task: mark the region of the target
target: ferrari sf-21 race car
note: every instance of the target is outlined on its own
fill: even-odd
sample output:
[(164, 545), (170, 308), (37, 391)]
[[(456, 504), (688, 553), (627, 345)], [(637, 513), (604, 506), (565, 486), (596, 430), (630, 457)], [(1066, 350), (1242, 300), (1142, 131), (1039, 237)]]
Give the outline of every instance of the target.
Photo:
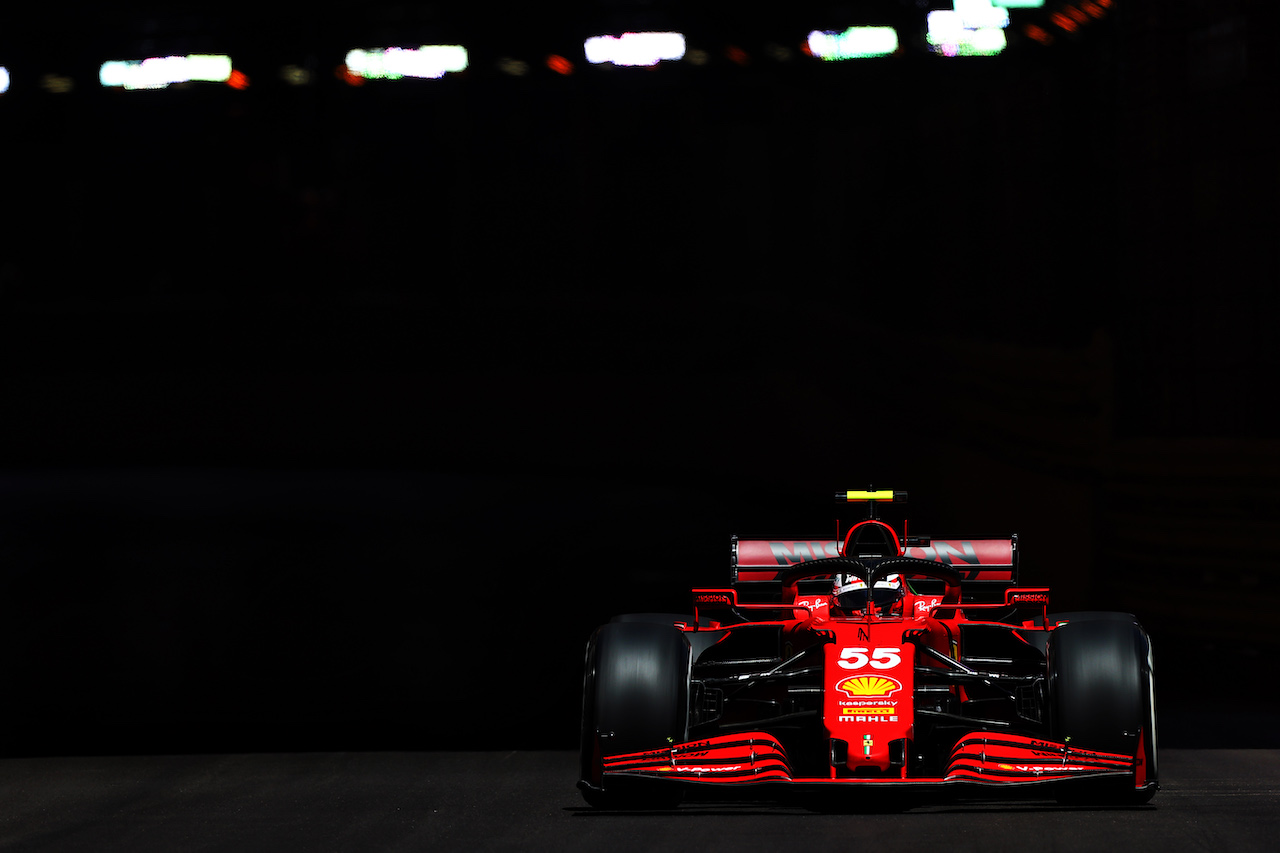
[(904, 534), (875, 516), (877, 503), (905, 500), (906, 493), (868, 490), (838, 493), (837, 501), (867, 503), (869, 516), (832, 540), (733, 539), (729, 586), (694, 589), (691, 615), (641, 613), (617, 616), (594, 632), (586, 648), (579, 787), (588, 803), (600, 808), (671, 807), (692, 786), (718, 786), (724, 791), (751, 786), (751, 795), (802, 791), (827, 804), (884, 798), (925, 801), (925, 793), (996, 794), (1033, 787), (1063, 802), (1142, 804), (1158, 790), (1156, 716), (1151, 639), (1132, 614), (1106, 612), (1048, 613), (1049, 589), (1018, 587), (1018, 539), (927, 539)]

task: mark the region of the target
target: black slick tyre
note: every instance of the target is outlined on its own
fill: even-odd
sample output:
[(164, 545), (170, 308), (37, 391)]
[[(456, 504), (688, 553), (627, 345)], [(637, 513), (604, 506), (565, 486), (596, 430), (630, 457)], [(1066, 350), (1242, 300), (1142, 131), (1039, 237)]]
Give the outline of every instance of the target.
[(588, 804), (600, 808), (672, 808), (681, 800), (678, 786), (658, 780), (629, 780), (602, 785), (602, 757), (665, 747), (686, 740), (688, 719), (690, 647), (682, 633), (669, 624), (646, 621), (621, 621), (599, 627), (588, 643), (585, 662), (581, 746), (581, 789)]
[(1147, 786), (1135, 789), (1133, 780), (1097, 780), (1095, 784), (1080, 783), (1062, 787), (1061, 801), (1074, 803), (1091, 802), (1132, 805), (1147, 802), (1154, 793), (1157, 779), (1156, 722), (1153, 662), (1149, 637), (1131, 617), (1075, 619), (1055, 629), (1049, 637), (1047, 666), (1049, 685), (1050, 726), (1053, 739), (1073, 747), (1140, 757)]

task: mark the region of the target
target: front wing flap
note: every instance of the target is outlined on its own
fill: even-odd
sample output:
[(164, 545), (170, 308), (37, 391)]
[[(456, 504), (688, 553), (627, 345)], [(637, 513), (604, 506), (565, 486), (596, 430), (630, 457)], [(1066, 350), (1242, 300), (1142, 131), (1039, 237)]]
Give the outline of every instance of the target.
[(925, 777), (794, 777), (784, 747), (766, 732), (749, 732), (678, 744), (665, 748), (604, 757), (602, 784), (619, 777), (663, 779), (724, 785), (775, 783), (904, 786), (974, 785), (985, 786), (1019, 786), (1083, 778), (1134, 776), (1138, 763), (1134, 756), (1084, 750), (1046, 740), (1002, 733), (976, 732), (963, 736), (953, 749), (945, 775)]
[(1135, 773), (1137, 764), (1133, 756), (1077, 749), (1055, 742), (1003, 733), (980, 732), (962, 736), (952, 751), (945, 781), (965, 780), (982, 783), (1039, 782), (1085, 777), (1128, 775)]
[(751, 732), (740, 735), (728, 735), (676, 745), (666, 748), (603, 758), (603, 777), (624, 775), (723, 783), (794, 782), (791, 768), (782, 745), (772, 736), (762, 732)]

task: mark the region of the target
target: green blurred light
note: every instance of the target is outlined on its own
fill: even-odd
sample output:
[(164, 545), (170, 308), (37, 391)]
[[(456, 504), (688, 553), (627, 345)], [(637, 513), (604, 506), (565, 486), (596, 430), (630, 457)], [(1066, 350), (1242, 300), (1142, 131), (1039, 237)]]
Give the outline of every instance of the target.
[(949, 56), (993, 56), (1002, 52), (1007, 46), (1007, 41), (1003, 30), (991, 28), (966, 31), (964, 36), (953, 40), (940, 40), (929, 34), (927, 39), (935, 52)]

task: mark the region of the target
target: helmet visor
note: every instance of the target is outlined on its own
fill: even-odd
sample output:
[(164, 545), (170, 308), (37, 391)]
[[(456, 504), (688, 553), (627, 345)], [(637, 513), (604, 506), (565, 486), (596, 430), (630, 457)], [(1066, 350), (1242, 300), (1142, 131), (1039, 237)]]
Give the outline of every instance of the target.
[(900, 576), (895, 574), (877, 581), (874, 587), (869, 589), (861, 578), (851, 575), (837, 575), (833, 595), (834, 604), (839, 609), (847, 611), (864, 611), (869, 598), (878, 610), (884, 610), (901, 600), (903, 592)]

